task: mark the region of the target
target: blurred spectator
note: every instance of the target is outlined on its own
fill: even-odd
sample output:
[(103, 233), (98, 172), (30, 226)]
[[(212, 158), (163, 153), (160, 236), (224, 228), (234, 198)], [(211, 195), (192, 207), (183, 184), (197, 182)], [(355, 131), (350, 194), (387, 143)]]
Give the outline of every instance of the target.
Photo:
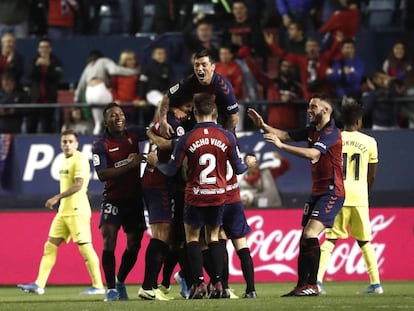
[[(254, 57), (259, 57), (266, 68), (268, 52), (269, 50), (263, 38), (263, 32), (258, 22), (250, 18), (248, 8), (245, 2), (240, 0), (235, 0), (232, 5), (232, 14), (233, 16), (226, 26), (222, 36), (222, 45), (230, 45), (234, 53), (238, 58), (240, 53), (246, 53), (243, 51), (246, 51)], [(245, 85), (249, 100), (255, 100), (261, 98), (257, 90), (257, 84), (244, 60), (240, 59), (236, 59), (242, 71)]]
[(7, 104), (28, 103), (29, 101), (27, 94), (19, 88), (18, 88), (16, 83), (14, 73), (6, 71), (2, 74), (1, 78), (0, 99), (0, 133), (20, 133), (21, 122), (22, 122), (21, 110), (12, 108), (2, 108), (2, 105)]
[(276, 0), (277, 8), (282, 18), (283, 23), (286, 28), (293, 21), (301, 21), (307, 31), (312, 30), (319, 21), (319, 18), (317, 14), (320, 7), (323, 1), (319, 0)]
[(398, 80), (404, 80), (406, 73), (412, 69), (412, 59), (405, 50), (405, 46), (403, 42), (396, 42), (393, 47), (389, 54), (383, 63), (382, 68), (383, 72)]
[(26, 38), (29, 33), (28, 27), (29, 17), (29, 1), (25, 0), (13, 0), (9, 1), (8, 0), (4, 1), (0, 1), (0, 37), (7, 33), (12, 33), (17, 38)]
[(119, 0), (120, 9), (121, 15), (121, 27), (124, 34), (134, 35), (140, 32), (143, 24), (145, 0)]
[(303, 55), (292, 53), (287, 53), (275, 44), (272, 33), (266, 33), (265, 36), (266, 41), (275, 55), (285, 60), (299, 68), (300, 76), (305, 99), (310, 99), (312, 93), (321, 92), (330, 94), (333, 92), (331, 87), (326, 79), (326, 72), (332, 60), (332, 55), (335, 55), (336, 50), (340, 48), (340, 42), (342, 39), (338, 34), (330, 49), (321, 54), (319, 42), (312, 38), (307, 39), (305, 49), (307, 55)]
[(175, 80), (175, 77), (172, 65), (167, 60), (167, 51), (165, 47), (159, 46), (155, 46), (152, 50), (150, 63), (143, 65), (140, 77), (139, 94), (140, 98), (146, 101), (147, 105), (144, 118), (147, 123), (151, 122), (154, 116), (154, 113), (163, 94), (172, 85)]
[(255, 154), (246, 154), (244, 158), (245, 163), (248, 165), (248, 171), (239, 179), (240, 195), (243, 203), (246, 208), (252, 207), (267, 208), (282, 207), (282, 201), (280, 193), (276, 184), (275, 178), (280, 176), (290, 169), (290, 163), (287, 159), (277, 152), (274, 152), (274, 156), (273, 161), (269, 162), (259, 163)]
[(239, 100), (244, 100), (246, 96), (246, 93), (244, 89), (243, 82), (243, 74), (241, 69), (238, 64), (234, 59), (234, 55), (230, 47), (226, 46), (221, 46), (219, 50), (219, 60), (216, 64), (216, 71), (226, 77), (233, 87), (235, 96)]
[(365, 113), (372, 126), (372, 130), (382, 130), (399, 129), (400, 105), (394, 101), (395, 97), (402, 95), (402, 88), (397, 81), (390, 76), (382, 72), (376, 72), (371, 79), (367, 79), (368, 91), (363, 93), (362, 101), (364, 106)]
[(245, 2), (241, 0), (235, 0), (232, 5), (232, 14), (233, 16), (226, 26), (223, 33), (222, 40), (222, 44), (231, 44), (234, 51), (237, 54), (240, 48), (247, 47), (250, 49), (250, 53), (254, 56), (266, 57), (268, 54), (268, 50), (263, 37), (263, 32), (258, 22), (250, 18), (248, 8)]
[(152, 32), (154, 32), (158, 34), (162, 34), (168, 32), (172, 32), (180, 30), (180, 14), (179, 16), (180, 8), (180, 0), (168, 0), (170, 1), (162, 0), (154, 0), (154, 10), (153, 23), (151, 28)]
[(13, 73), (17, 87), (20, 87), (21, 83), (21, 78), (23, 74), (24, 70), (24, 62), (23, 58), (15, 49), (16, 41), (16, 37), (11, 33), (5, 33), (1, 38), (1, 44), (0, 67), (0, 76), (6, 71)]
[(295, 69), (288, 61), (282, 60), (279, 62), (278, 75), (274, 78), (270, 77), (260, 69), (254, 59), (248, 56), (246, 58), (246, 62), (250, 70), (255, 78), (263, 87), (267, 89), (267, 94), (266, 99), (270, 100), (283, 101), (285, 104), (268, 105), (267, 110), (267, 123), (271, 125), (277, 124), (279, 128), (284, 129), (295, 128), (299, 127), (300, 122), (299, 117), (299, 107), (294, 103), (290, 102), (296, 100), (303, 98), (303, 93), (300, 81), (296, 79)]
[(304, 55), (305, 53), (305, 47), (306, 39), (303, 26), (300, 22), (296, 21), (292, 21), (287, 27), (287, 33), (288, 37), (286, 41), (287, 42), (282, 43), (281, 45), (286, 52), (291, 53), (300, 54)]
[(343, 36), (345, 40), (355, 40), (356, 34), (357, 33), (360, 19), (360, 11), (358, 5), (359, 1), (355, 0), (337, 0), (343, 6), (341, 10), (337, 10), (333, 12), (327, 21), (319, 29), (319, 33), (323, 34), (324, 38), (322, 42), (322, 50), (328, 49), (333, 39), (339, 31)]
[[(57, 103), (57, 100), (59, 85), (63, 72), (62, 71), (62, 63), (56, 56), (52, 54), (52, 45), (50, 39), (46, 38), (43, 38), (38, 41), (37, 56), (32, 62), (28, 72), (28, 76), (30, 84), (30, 95), (32, 103)], [(61, 126), (57, 123), (61, 120), (56, 117), (60, 111), (53, 108), (38, 108), (24, 118), (26, 123), (28, 133), (57, 133)]]
[[(120, 105), (127, 119), (130, 124), (139, 124), (139, 116), (138, 107), (146, 106), (146, 102), (141, 99), (138, 94), (139, 86), (139, 82), (140, 68), (136, 56), (135, 52), (131, 50), (125, 50), (121, 52), (118, 64), (123, 67), (137, 70), (137, 74), (129, 76), (119, 76), (117, 75), (112, 77), (111, 89), (114, 101)], [(135, 107), (126, 107), (122, 104), (133, 104)]]
[(188, 23), (183, 30), (183, 34), (186, 47), (190, 54), (195, 53), (201, 50), (205, 49), (210, 50), (214, 58), (218, 61), (218, 49), (217, 38), (214, 37), (213, 29), (213, 25), (208, 19), (205, 14), (201, 13), (192, 19), (191, 23)]
[(405, 89), (404, 95), (409, 97), (412, 99), (408, 101), (401, 104), (401, 110), (403, 117), (407, 120), (408, 126), (410, 129), (414, 129), (414, 70), (410, 70), (409, 73), (408, 71), (404, 80), (404, 91)]
[(82, 73), (75, 92), (74, 99), (75, 102), (85, 102), (88, 104), (92, 105), (92, 114), (94, 121), (94, 129), (93, 134), (98, 135), (102, 132), (103, 114), (103, 106), (113, 101), (112, 93), (109, 88), (111, 83), (111, 78), (113, 75), (134, 76), (138, 74), (137, 70), (119, 66), (111, 59), (103, 56), (103, 54), (98, 50), (91, 50), (88, 55), (87, 64)]
[(93, 132), (93, 124), (90, 120), (86, 120), (83, 115), (82, 110), (80, 107), (74, 107), (70, 109), (70, 113), (68, 118), (65, 122), (62, 127), (61, 132), (65, 131), (69, 129), (73, 130), (76, 134), (81, 135), (91, 135)]
[(54, 39), (63, 38), (67, 38), (72, 36), (74, 32), (75, 18), (75, 13), (78, 9), (78, 2), (75, 0), (67, 0), (63, 1), (59, 0), (49, 0), (48, 5), (48, 34), (49, 38)]
[(352, 40), (347, 40), (342, 42), (342, 46), (341, 53), (343, 57), (333, 63), (332, 67), (328, 68), (326, 74), (327, 79), (334, 87), (336, 91), (336, 95), (340, 100), (345, 96), (350, 96), (356, 98), (360, 98), (361, 92), (361, 85), (364, 74), (364, 65), (363, 61), (355, 56), (355, 42)]

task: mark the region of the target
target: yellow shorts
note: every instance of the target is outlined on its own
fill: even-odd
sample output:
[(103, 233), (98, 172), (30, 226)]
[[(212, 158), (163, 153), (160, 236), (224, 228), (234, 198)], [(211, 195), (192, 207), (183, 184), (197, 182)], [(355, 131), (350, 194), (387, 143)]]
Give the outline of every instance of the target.
[(344, 239), (349, 237), (349, 235), (359, 241), (370, 241), (372, 238), (371, 227), (369, 215), (369, 206), (343, 206), (339, 213), (337, 215), (335, 219), (333, 227), (329, 229), (326, 229), (326, 239)]
[(91, 231), (90, 224), (90, 217), (86, 216), (80, 216), (76, 215), (72, 216), (62, 216), (57, 214), (53, 220), (49, 232), (49, 237), (60, 238), (64, 239), (67, 244), (72, 237), (73, 242), (78, 243), (91, 243), (92, 241)]

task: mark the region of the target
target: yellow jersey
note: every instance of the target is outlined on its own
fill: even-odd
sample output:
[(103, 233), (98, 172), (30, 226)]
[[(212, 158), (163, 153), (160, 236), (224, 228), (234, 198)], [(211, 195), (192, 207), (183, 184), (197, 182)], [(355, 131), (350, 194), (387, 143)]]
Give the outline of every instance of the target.
[(58, 213), (63, 216), (76, 215), (84, 215), (90, 217), (91, 215), (91, 208), (87, 193), (88, 186), (90, 178), (90, 173), (91, 171), (89, 161), (84, 154), (77, 150), (72, 156), (68, 158), (64, 157), (59, 171), (60, 179), (60, 193), (64, 192), (74, 184), (76, 178), (83, 178), (83, 185), (79, 191), (67, 197), (61, 199), (60, 202)]
[(376, 139), (358, 131), (343, 131), (342, 134), (343, 171), (345, 192), (345, 199), (344, 206), (368, 206), (368, 184), (367, 180), (368, 170), (368, 163), (378, 163), (378, 149)]

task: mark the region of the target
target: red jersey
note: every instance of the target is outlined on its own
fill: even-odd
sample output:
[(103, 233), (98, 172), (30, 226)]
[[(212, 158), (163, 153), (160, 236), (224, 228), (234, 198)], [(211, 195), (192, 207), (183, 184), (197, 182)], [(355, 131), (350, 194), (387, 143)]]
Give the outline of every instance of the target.
[(76, 2), (68, 0), (49, 0), (48, 19), (48, 26), (54, 26), (72, 28), (74, 25), (74, 13), (73, 11), (77, 9)]
[[(148, 189), (152, 188), (159, 189), (168, 189), (170, 181), (170, 177), (165, 175), (156, 167), (151, 166), (147, 164), (144, 173), (142, 180), (142, 185), (144, 189)], [(167, 117), (167, 122), (173, 127), (174, 131), (172, 138), (176, 138), (180, 137), (184, 135), (186, 131), (179, 120), (175, 118), (173, 113), (168, 112)], [(172, 150), (161, 150), (157, 149), (155, 145), (150, 144), (150, 151), (157, 150), (158, 161), (162, 163), (167, 163), (171, 156)], [(157, 135), (161, 136), (159, 129), (161, 127), (158, 120), (153, 127), (154, 131)]]
[(333, 119), (328, 123), (324, 128), (319, 131), (317, 131), (315, 127), (308, 127), (304, 129), (292, 131), (289, 131), (289, 136), (296, 141), (308, 141), (308, 145), (310, 148), (314, 148), (320, 151), (321, 155), (318, 162), (312, 164), (312, 195), (319, 195), (324, 194), (333, 189), (338, 197), (345, 197), (345, 194), (343, 181), (342, 158), (342, 146), (341, 131), (337, 128)]
[(187, 173), (188, 179), (185, 191), (185, 204), (199, 207), (220, 206), (227, 203), (227, 182), (226, 178), (228, 161), (236, 174), (240, 174), (247, 170), (247, 166), (241, 159), (237, 146), (234, 134), (225, 130), (218, 124), (211, 122), (197, 123), (193, 130), (189, 132), (177, 141), (172, 155), (170, 161), (166, 164), (158, 163), (157, 166), (162, 172), (169, 176), (173, 176), (182, 165), (183, 161), (187, 156), (188, 166)]
[[(131, 153), (140, 153), (139, 142), (148, 139), (146, 135), (146, 129), (143, 127), (132, 127), (127, 129), (122, 137), (114, 137), (106, 130), (102, 137), (98, 137), (94, 142), (92, 151), (93, 155), (93, 164), (96, 171), (108, 168), (119, 167), (128, 164), (128, 155)], [(141, 189), (140, 170), (138, 167), (136, 170), (132, 170), (117, 179), (112, 179), (105, 182), (103, 194), (106, 199), (128, 199), (135, 198), (141, 194)]]

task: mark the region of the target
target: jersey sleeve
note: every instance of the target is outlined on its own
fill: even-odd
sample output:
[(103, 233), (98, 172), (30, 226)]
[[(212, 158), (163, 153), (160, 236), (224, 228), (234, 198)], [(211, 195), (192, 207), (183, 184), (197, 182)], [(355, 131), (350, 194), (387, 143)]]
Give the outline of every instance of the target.
[(164, 163), (158, 162), (156, 166), (164, 175), (170, 176), (174, 176), (177, 172), (181, 166), (184, 158), (185, 156), (185, 143), (186, 139), (183, 138), (175, 140), (172, 140), (176, 142), (172, 145), (174, 146), (173, 152), (170, 159), (168, 163)]
[(288, 131), (288, 134), (291, 139), (295, 141), (306, 141), (308, 138), (308, 134), (310, 129), (308, 126), (307, 128), (292, 130)]
[(377, 142), (376, 140), (372, 138), (371, 141), (371, 143), (369, 145), (369, 158), (368, 163), (378, 163), (378, 149)]
[(334, 143), (338, 141), (340, 133), (339, 130), (329, 127), (325, 129), (324, 130), (319, 138), (319, 140), (315, 141), (312, 147), (318, 150), (323, 154), (326, 154), (327, 151)]
[(92, 150), (93, 158), (93, 165), (96, 171), (99, 171), (108, 167), (107, 161), (107, 157), (105, 148), (103, 140), (98, 140), (94, 142)]
[(146, 133), (147, 132), (147, 128), (146, 127), (138, 126), (131, 126), (133, 127), (129, 127), (128, 130), (130, 132), (132, 132), (136, 134), (138, 138), (138, 141), (143, 141), (148, 140), (148, 137)]
[(88, 160), (83, 154), (79, 154), (78, 158), (76, 162), (74, 176), (76, 178), (83, 178), (89, 174), (90, 172), (90, 165)]
[(231, 146), (229, 154), (229, 161), (235, 173), (235, 174), (239, 175), (247, 171), (247, 165), (243, 160), (240, 154), (238, 147), (237, 142), (233, 133), (229, 132), (228, 131), (227, 136), (230, 142), (230, 146)]
[(225, 106), (226, 113), (231, 115), (239, 112), (239, 108), (237, 100), (235, 96), (233, 87), (232, 86), (228, 80), (227, 80), (222, 76), (216, 73), (216, 78), (214, 82), (215, 86), (216, 96), (217, 96), (221, 99), (220, 102), (223, 102)]

